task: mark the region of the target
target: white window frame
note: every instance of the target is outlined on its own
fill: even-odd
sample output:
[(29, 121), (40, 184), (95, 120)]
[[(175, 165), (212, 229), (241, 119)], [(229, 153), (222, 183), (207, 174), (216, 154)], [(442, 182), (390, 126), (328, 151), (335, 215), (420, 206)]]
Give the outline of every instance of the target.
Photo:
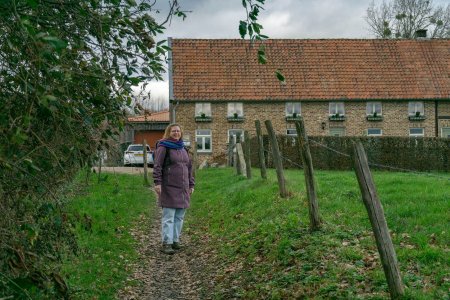
[(292, 117), (295, 112), (297, 116), (301, 116), (301, 103), (299, 102), (286, 102), (285, 109), (285, 116), (290, 117)]
[[(296, 128), (287, 128), (286, 131), (286, 135), (288, 136), (292, 136), (296, 137), (297, 136), (297, 132)], [(290, 132), (291, 130), (291, 134)]]
[[(244, 141), (244, 130), (242, 129), (236, 129), (232, 128), (234, 129), (229, 129), (227, 132), (227, 143), (230, 143), (230, 132), (241, 132), (241, 141)], [(232, 141), (235, 142), (236, 142), (236, 140)], [(237, 135), (232, 135), (235, 136)]]
[[(424, 133), (424, 128), (420, 127), (412, 127), (414, 128), (409, 128), (409, 136), (412, 137), (424, 137), (425, 133), (424, 135), (425, 131)], [(414, 129), (421, 129), (422, 131), (422, 133), (420, 134), (414, 133), (416, 134), (411, 134), (411, 130)]]
[[(373, 116), (376, 111), (377, 115), (378, 116), (382, 116), (382, 103), (380, 102), (367, 102), (366, 107), (366, 115), (369, 116)], [(379, 112), (377, 109), (379, 106)]]
[[(211, 153), (212, 151), (212, 141), (213, 143), (212, 136), (212, 130), (210, 129), (197, 129), (196, 132), (196, 137), (195, 141), (197, 148), (197, 152), (200, 153)], [(205, 142), (206, 138), (209, 138), (210, 140), (210, 149), (205, 149)], [(201, 148), (198, 148), (198, 143), (197, 139), (200, 138), (201, 138), (201, 144), (202, 142)], [(209, 131), (209, 134), (199, 134), (199, 131)]]
[(444, 131), (445, 129), (449, 129), (450, 131), (450, 127), (442, 127), (441, 130), (441, 137), (445, 138), (449, 138), (445, 136), (444, 135)]
[(241, 102), (230, 102), (229, 104), (228, 102), (227, 113), (227, 117), (234, 117), (234, 114), (237, 113), (238, 117), (243, 117), (244, 115), (243, 103)]
[[(346, 132), (345, 127), (329, 127), (329, 136), (345, 136), (346, 134)], [(332, 135), (331, 132), (333, 130), (336, 129), (343, 130), (343, 134), (341, 135)]]
[(416, 116), (416, 112), (420, 112), (420, 116), (424, 116), (424, 102), (422, 101), (412, 101), (408, 102), (408, 115), (411, 116)]
[[(368, 128), (366, 131), (367, 136), (382, 136), (383, 132), (383, 130), (379, 128)], [(370, 130), (379, 130), (379, 133), (374, 133), (370, 134), (369, 131)]]
[(201, 117), (201, 114), (204, 113), (206, 117), (211, 117), (211, 103), (205, 102), (206, 103), (201, 102), (203, 103), (196, 102), (198, 103), (195, 103), (195, 117)]
[(337, 114), (339, 114), (339, 116), (345, 116), (345, 107), (344, 102), (330, 102), (329, 105), (329, 116), (334, 116)]
[(184, 144), (186, 147), (190, 147), (191, 145), (191, 135), (186, 133), (184, 133), (183, 136), (183, 140)]

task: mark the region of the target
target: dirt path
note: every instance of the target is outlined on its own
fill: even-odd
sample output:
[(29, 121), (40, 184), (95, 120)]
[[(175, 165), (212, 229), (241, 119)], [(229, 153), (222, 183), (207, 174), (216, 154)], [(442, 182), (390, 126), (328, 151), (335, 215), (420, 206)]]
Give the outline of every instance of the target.
[(156, 206), (154, 216), (150, 216), (150, 220), (142, 215), (136, 227), (132, 231), (132, 235), (138, 242), (140, 261), (137, 265), (133, 266), (134, 272), (128, 282), (138, 281), (138, 286), (129, 285), (118, 294), (119, 299), (152, 299), (159, 300), (164, 299), (168, 300), (183, 299), (200, 299), (201, 281), (196, 279), (201, 274), (196, 274), (196, 270), (192, 271), (191, 269), (195, 259), (195, 250), (189, 238), (188, 234), (183, 234), (182, 241), (186, 248), (173, 255), (167, 255), (160, 252), (161, 243), (160, 230), (160, 223), (161, 209)]

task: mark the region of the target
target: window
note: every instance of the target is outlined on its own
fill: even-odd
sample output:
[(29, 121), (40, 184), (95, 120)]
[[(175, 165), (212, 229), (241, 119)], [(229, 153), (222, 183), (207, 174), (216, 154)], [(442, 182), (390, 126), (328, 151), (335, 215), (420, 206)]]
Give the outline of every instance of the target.
[(235, 117), (235, 116), (239, 117), (243, 117), (243, 103), (228, 103), (228, 109), (227, 116), (230, 117)]
[(211, 117), (211, 104), (209, 103), (196, 103), (195, 106), (195, 116), (198, 117)]
[(450, 127), (445, 127), (443, 128), (442, 128), (441, 132), (441, 136), (444, 138), (450, 138)]
[(382, 129), (376, 128), (371, 128), (367, 129), (367, 135), (370, 136), (381, 136), (382, 134)]
[(211, 152), (212, 150), (212, 145), (211, 130), (209, 129), (200, 129), (196, 131), (197, 152)]
[(409, 130), (409, 134), (410, 136), (423, 137), (424, 135), (424, 128), (410, 128)]
[(423, 116), (424, 114), (424, 107), (423, 102), (409, 102), (408, 105), (408, 115), (411, 116)]
[(366, 115), (369, 116), (381, 116), (382, 114), (382, 107), (381, 102), (367, 102), (366, 109)]
[(344, 136), (345, 134), (345, 128), (343, 127), (330, 127), (329, 130), (329, 135), (332, 136)]
[(190, 147), (191, 145), (191, 139), (190, 134), (185, 134), (187, 133), (183, 134), (183, 140), (184, 144), (186, 147)]
[(332, 116), (340, 115), (341, 116), (345, 115), (344, 104), (343, 102), (330, 102), (329, 105), (329, 115)]
[(289, 136), (297, 136), (297, 132), (295, 128), (289, 128), (287, 129), (286, 130), (286, 135)]
[(285, 110), (286, 116), (294, 116), (295, 113), (295, 116), (300, 116), (301, 114), (301, 103), (297, 102), (287, 102), (286, 104), (286, 108)]
[(232, 142), (235, 143), (239, 140), (239, 141), (243, 141), (244, 139), (244, 130), (240, 129), (231, 129), (229, 130), (228, 131), (228, 143)]

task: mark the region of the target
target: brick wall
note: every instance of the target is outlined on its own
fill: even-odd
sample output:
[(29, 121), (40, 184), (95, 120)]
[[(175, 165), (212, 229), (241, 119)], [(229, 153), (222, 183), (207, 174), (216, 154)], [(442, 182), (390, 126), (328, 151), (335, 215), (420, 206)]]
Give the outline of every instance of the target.
[[(345, 102), (345, 109), (346, 121), (328, 121), (329, 107), (329, 102), (302, 102), (301, 112), (308, 135), (321, 136), (328, 136), (330, 127), (345, 127), (345, 135), (350, 136), (362, 136), (368, 128), (381, 128), (384, 136), (409, 136), (409, 128), (419, 127), (424, 129), (425, 137), (435, 137), (435, 102), (424, 102), (426, 119), (422, 121), (408, 121), (408, 101), (401, 101), (383, 102), (382, 112), (384, 119), (378, 122), (366, 120), (366, 102)], [(285, 121), (285, 102), (279, 103), (244, 103), (244, 121), (239, 123), (227, 121), (227, 102), (211, 103), (212, 117), (212, 122), (195, 122), (194, 118), (195, 110), (195, 103), (180, 103), (176, 109), (176, 121), (184, 128), (185, 134), (189, 134), (194, 142), (196, 129), (212, 129), (212, 144), (213, 154), (199, 154), (200, 160), (217, 161), (223, 161), (225, 157), (229, 129), (239, 129), (248, 130), (251, 137), (256, 134), (254, 121), (259, 119), (265, 132), (264, 120), (271, 120), (277, 134), (286, 134), (286, 128), (295, 128), (294, 122)], [(440, 114), (450, 115), (450, 103), (439, 103)], [(447, 126), (450, 120), (440, 120), (440, 126)]]

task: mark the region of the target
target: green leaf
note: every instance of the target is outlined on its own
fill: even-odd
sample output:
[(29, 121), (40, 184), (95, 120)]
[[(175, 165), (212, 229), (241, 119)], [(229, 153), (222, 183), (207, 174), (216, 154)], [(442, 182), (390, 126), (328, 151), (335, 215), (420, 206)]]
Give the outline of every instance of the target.
[(27, 0), (27, 4), (32, 8), (36, 8), (38, 5), (38, 1), (36, 0)]
[(166, 41), (167, 40), (164, 40), (157, 42), (157, 46), (161, 46), (160, 45), (165, 43)]
[(247, 8), (247, 0), (242, 0), (242, 6), (245, 8)]
[(277, 78), (280, 82), (285, 83), (285, 78), (283, 74), (281, 73), (281, 69), (280, 71), (279, 69), (275, 71), (275, 74)]
[(42, 37), (42, 40), (53, 46), (56, 50), (61, 50), (67, 47), (67, 42), (60, 39), (56, 37), (52, 36), (44, 36), (46, 37)]
[(239, 28), (239, 32), (242, 39), (244, 39), (247, 33), (247, 23), (244, 21), (240, 21)]

